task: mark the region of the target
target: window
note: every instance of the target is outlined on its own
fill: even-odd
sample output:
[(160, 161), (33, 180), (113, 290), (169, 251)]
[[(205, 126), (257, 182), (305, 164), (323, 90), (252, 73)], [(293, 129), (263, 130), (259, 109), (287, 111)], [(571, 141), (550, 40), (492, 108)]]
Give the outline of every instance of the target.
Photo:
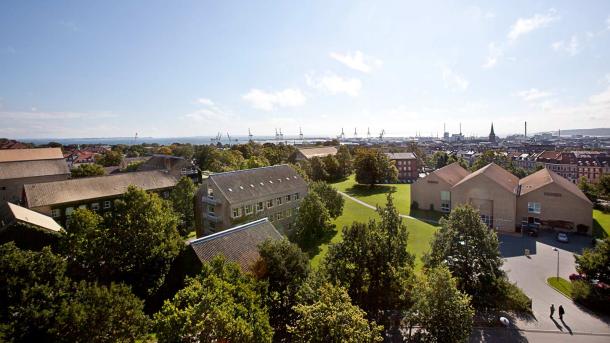
[(165, 191), (162, 193), (162, 197), (166, 199), (169, 198), (169, 191)]
[(256, 211), (258, 212), (263, 211), (263, 202), (258, 202), (256, 206)]
[(276, 216), (276, 220), (280, 220), (282, 219), (282, 215), (279, 211), (275, 216)]
[(215, 213), (215, 207), (212, 205), (208, 205), (207, 210), (208, 208), (208, 213), (213, 214)]
[(209, 198), (214, 198), (214, 193), (212, 188), (208, 188), (207, 190), (207, 194)]
[(111, 201), (107, 201), (109, 200), (105, 201), (104, 200), (103, 207), (105, 209), (109, 209), (111, 206)]
[(540, 203), (534, 202), (528, 202), (528, 213), (533, 213), (540, 214), (541, 212), (541, 207)]
[(276, 197), (276, 203), (278, 206), (282, 204), (282, 197), (278, 197), (277, 199)]
[(299, 193), (294, 193), (293, 197), (294, 199), (295, 200), (299, 200)]
[(232, 211), (232, 217), (235, 218), (241, 217), (241, 208), (239, 207), (235, 208), (233, 208)]
[(441, 203), (440, 207), (441, 212), (448, 213), (449, 213), (451, 209), (450, 192), (448, 191), (441, 191), (440, 193), (441, 199)]
[(248, 215), (252, 214), (254, 210), (254, 206), (252, 205), (246, 205), (245, 208), (245, 214)]
[(92, 203), (91, 205), (91, 209), (95, 211), (99, 210), (100, 208), (100, 204), (96, 202), (97, 203)]
[(483, 215), (481, 215), (481, 219), (490, 229), (493, 225), (493, 216)]
[(68, 207), (65, 209), (65, 213), (67, 217), (70, 216), (71, 216), (72, 212), (73, 214), (74, 208), (72, 207)]
[(267, 208), (272, 208), (273, 206), (273, 200), (271, 199), (267, 201)]
[(61, 210), (59, 209), (52, 209), (51, 214), (53, 218), (57, 218), (61, 216)]
[(285, 201), (288, 202), (292, 201), (291, 200), (291, 195), (286, 195), (285, 197)]

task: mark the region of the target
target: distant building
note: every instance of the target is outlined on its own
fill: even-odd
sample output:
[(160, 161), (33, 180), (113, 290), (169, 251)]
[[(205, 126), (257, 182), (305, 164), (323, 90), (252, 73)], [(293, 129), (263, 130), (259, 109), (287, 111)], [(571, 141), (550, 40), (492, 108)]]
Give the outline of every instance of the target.
[(42, 183), (28, 184), (23, 187), (24, 201), (26, 207), (37, 212), (50, 216), (62, 225), (66, 225), (73, 211), (78, 208), (87, 208), (93, 211), (100, 212), (112, 211), (115, 200), (125, 193), (130, 185), (149, 191), (159, 192), (162, 197), (167, 198), (177, 182), (177, 178), (164, 171), (147, 171), (143, 172), (124, 173), (105, 176), (82, 178)]
[(14, 203), (20, 203), (24, 184), (65, 180), (69, 178), (70, 174), (69, 168), (64, 159), (61, 149), (57, 148), (41, 148), (37, 149), (18, 149), (0, 150), (0, 202), (7, 201)]
[(338, 151), (336, 147), (314, 147), (310, 148), (299, 148), (297, 152), (296, 161), (299, 161), (309, 159), (313, 157), (318, 157), (322, 158), (331, 155), (333, 156), (337, 154)]
[(410, 152), (404, 153), (386, 153), (389, 159), (394, 162), (395, 165), (398, 170), (398, 182), (409, 183), (415, 182), (418, 179), (420, 166), (419, 160), (415, 154)]
[(547, 150), (539, 154), (536, 158), (537, 164), (543, 166), (569, 180), (570, 182), (575, 183), (578, 181), (578, 167), (576, 157), (573, 152), (551, 151)]
[(494, 143), (498, 142), (494, 131), (493, 122), (491, 125), (491, 129), (489, 135), (489, 142)]
[(479, 210), (482, 221), (495, 230), (506, 232), (513, 232), (529, 224), (537, 223), (544, 227), (560, 230), (592, 234), (592, 204), (576, 185), (554, 172), (545, 168), (520, 180), (510, 173), (497, 165), (492, 163), (470, 174), (455, 164), (439, 169), (414, 183), (411, 189), (411, 203), (417, 203), (421, 209), (439, 210), (446, 213), (460, 205), (468, 204)]
[(229, 261), (235, 262), (240, 265), (241, 270), (245, 272), (252, 271), (255, 263), (260, 258), (258, 246), (266, 240), (280, 240), (284, 238), (267, 218), (263, 218), (254, 221), (239, 225), (229, 229), (196, 239), (190, 242), (191, 247), (201, 262), (205, 263), (210, 261), (215, 257), (219, 255), (223, 256)]
[(197, 235), (198, 237), (222, 231), (244, 222), (266, 217), (279, 229), (285, 232), (289, 229), (295, 218), (301, 201), (306, 196), (308, 189), (307, 184), (293, 168), (287, 165), (278, 165), (273, 166), (213, 174), (203, 181), (197, 193), (195, 203)]
[(0, 245), (9, 242), (13, 242), (19, 247), (23, 249), (32, 249), (37, 250), (47, 245), (51, 245), (56, 244), (63, 231), (62, 227), (51, 218), (47, 216), (8, 202), (0, 203)]
[(137, 171), (166, 170), (172, 175), (178, 178), (185, 176), (190, 178), (197, 183), (200, 181), (200, 174), (198, 169), (192, 161), (182, 157), (169, 155), (165, 155), (157, 154), (159, 155), (154, 155), (146, 160), (138, 167)]

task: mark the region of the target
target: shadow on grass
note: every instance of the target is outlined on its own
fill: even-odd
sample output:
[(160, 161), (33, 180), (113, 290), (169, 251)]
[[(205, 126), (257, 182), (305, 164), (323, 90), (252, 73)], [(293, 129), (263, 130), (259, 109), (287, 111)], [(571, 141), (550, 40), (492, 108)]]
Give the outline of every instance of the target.
[(329, 243), (332, 239), (337, 233), (336, 225), (333, 229), (326, 232), (323, 236), (316, 239), (312, 239), (304, 242), (297, 243), (301, 248), (305, 252), (309, 255), (310, 259), (318, 255), (321, 251), (321, 246)]
[(608, 233), (604, 230), (603, 226), (599, 223), (598, 219), (594, 218), (593, 221), (593, 237), (596, 238), (603, 239), (607, 237), (608, 235)]
[(415, 209), (411, 209), (410, 213), (410, 217), (411, 216), (419, 220), (425, 221), (435, 226), (439, 226), (440, 224), (439, 222), (441, 218), (445, 217), (447, 215), (445, 214), (440, 212), (427, 210)]
[(375, 195), (381, 194), (385, 194), (389, 192), (392, 193), (396, 192), (396, 187), (392, 185), (376, 185), (372, 186), (368, 185), (357, 184), (345, 190), (345, 193), (351, 196), (355, 197)]

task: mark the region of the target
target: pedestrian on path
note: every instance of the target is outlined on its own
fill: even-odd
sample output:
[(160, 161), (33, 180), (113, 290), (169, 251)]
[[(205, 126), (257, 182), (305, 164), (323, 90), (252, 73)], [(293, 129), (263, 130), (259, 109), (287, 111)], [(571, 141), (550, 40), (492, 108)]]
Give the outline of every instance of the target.
[(552, 319), (555, 311), (555, 309), (554, 304), (551, 304), (550, 309), (550, 316)]
[(565, 313), (564, 309), (561, 304), (558, 309), (559, 316), (560, 320), (563, 320), (563, 316)]

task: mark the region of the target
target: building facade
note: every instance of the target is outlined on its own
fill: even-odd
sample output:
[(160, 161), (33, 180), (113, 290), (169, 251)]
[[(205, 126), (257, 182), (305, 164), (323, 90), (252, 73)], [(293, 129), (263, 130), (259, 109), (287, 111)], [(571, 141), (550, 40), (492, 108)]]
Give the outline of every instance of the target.
[(463, 168), (457, 163), (453, 163), (444, 167), (434, 171), (423, 178), (418, 179), (411, 187), (411, 196), (412, 202), (417, 203), (416, 207), (423, 210), (439, 211), (448, 214), (451, 210), (451, 188), (463, 178), (470, 174), (467, 170)]
[(414, 182), (419, 178), (419, 174), (420, 166), (419, 160), (414, 153), (406, 152), (408, 153), (385, 153), (391, 161), (393, 161), (398, 171), (398, 181), (404, 183), (410, 183)]
[(298, 148), (295, 159), (297, 161), (305, 160), (314, 157), (318, 157), (322, 158), (330, 155), (335, 156), (338, 151), (336, 147), (320, 147), (302, 148)]
[(281, 231), (285, 233), (289, 230), (298, 212), (300, 203), (307, 194), (308, 188), (307, 184), (293, 168), (287, 165), (278, 165), (267, 167), (213, 174), (203, 181), (197, 193), (195, 207), (197, 236), (200, 237), (222, 231), (242, 223), (266, 217)]

